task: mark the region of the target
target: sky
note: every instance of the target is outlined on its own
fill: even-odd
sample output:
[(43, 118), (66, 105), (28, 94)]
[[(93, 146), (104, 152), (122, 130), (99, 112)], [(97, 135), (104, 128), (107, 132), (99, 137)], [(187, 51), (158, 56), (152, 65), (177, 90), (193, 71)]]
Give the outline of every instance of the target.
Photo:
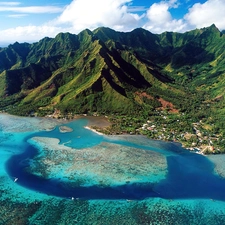
[(76, 34), (87, 28), (93, 30), (101, 26), (113, 28), (114, 30), (127, 32), (139, 27), (143, 28), (157, 34), (167, 31), (180, 32), (182, 33), (197, 28), (203, 28), (215, 24), (221, 30), (225, 30), (225, 0), (62, 0), (31, 0), (5, 1), (0, 1), (0, 46), (16, 42), (35, 42), (45, 37), (54, 37), (61, 32), (68, 32)]

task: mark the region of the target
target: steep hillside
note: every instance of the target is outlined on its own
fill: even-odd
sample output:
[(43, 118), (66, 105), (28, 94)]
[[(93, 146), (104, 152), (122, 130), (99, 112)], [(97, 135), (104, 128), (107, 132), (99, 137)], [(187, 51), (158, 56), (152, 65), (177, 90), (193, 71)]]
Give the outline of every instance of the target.
[[(45, 38), (38, 42), (31, 45), (27, 44), (21, 44), (21, 52), (15, 50), (11, 53), (12, 61), (6, 53), (11, 49), (19, 49), (20, 44), (16, 43), (13, 45), (1, 50), (1, 57), (2, 61), (7, 59), (12, 63), (8, 66), (4, 65), (1, 66), (1, 96), (5, 98), (2, 102), (2, 107), (7, 106), (7, 99), (10, 103), (8, 108), (11, 112), (11, 99), (14, 99), (16, 103), (13, 107), (13, 112), (19, 111), (22, 114), (29, 114), (35, 111), (42, 113), (48, 113), (58, 108), (63, 113), (84, 113), (97, 111), (107, 113), (112, 112), (125, 113), (134, 112), (146, 107), (150, 109), (160, 105), (156, 98), (158, 92), (153, 89), (166, 90), (172, 82), (172, 79), (162, 74), (160, 68), (147, 57), (154, 52), (160, 52), (160, 46), (156, 43), (152, 46), (151, 41), (159, 38), (144, 29), (138, 29), (126, 34), (117, 32), (107, 28), (99, 28), (93, 32), (86, 30), (77, 35), (73, 35), (68, 33), (58, 35), (54, 38)], [(148, 92), (154, 96), (146, 99), (138, 97), (138, 92)], [(170, 92), (181, 92), (175, 89)], [(23, 50), (24, 46), (26, 46), (26, 51)]]
[[(143, 29), (139, 28), (127, 33), (114, 31), (108, 28), (102, 27), (92, 31), (86, 29), (77, 35), (66, 33), (60, 33), (54, 38), (45, 38), (36, 43), (30, 44), (26, 43), (20, 44), (16, 43), (0, 49), (0, 109), (16, 114), (25, 115), (35, 114), (40, 115), (52, 114), (56, 111), (64, 115), (71, 115), (79, 113), (93, 113), (97, 112), (102, 114), (131, 115), (138, 118), (148, 118), (154, 115), (154, 120), (161, 121), (156, 112), (161, 111), (173, 112), (176, 118), (170, 121), (180, 121), (179, 116), (187, 115), (185, 121), (192, 121), (187, 124), (203, 121), (209, 131), (225, 136), (223, 119), (225, 115), (225, 93), (224, 89), (225, 83), (225, 34), (213, 25), (207, 28), (197, 29), (184, 33), (167, 32), (157, 35)], [(190, 125), (187, 129), (191, 130)]]

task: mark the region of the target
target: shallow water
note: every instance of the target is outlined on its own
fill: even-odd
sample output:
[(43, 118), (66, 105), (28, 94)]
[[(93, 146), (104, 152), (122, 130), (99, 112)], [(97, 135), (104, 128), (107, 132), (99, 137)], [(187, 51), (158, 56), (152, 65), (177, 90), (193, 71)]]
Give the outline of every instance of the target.
[[(150, 140), (142, 136), (124, 137), (111, 137), (97, 134), (83, 127), (87, 125), (87, 120), (81, 119), (63, 125), (72, 128), (73, 132), (60, 132), (60, 123), (49, 120), (14, 117), (7, 115), (0, 115), (0, 151), (1, 157), (0, 172), (1, 207), (5, 207), (5, 200), (10, 199), (11, 204), (26, 204), (19, 206), (27, 213), (33, 206), (33, 210), (27, 217), (38, 225), (35, 212), (43, 213), (49, 207), (53, 210), (51, 204), (60, 205), (67, 211), (84, 207), (86, 211), (83, 219), (77, 215), (76, 223), (85, 224), (90, 224), (90, 216), (93, 216), (92, 221), (96, 219), (96, 215), (101, 217), (99, 224), (110, 224), (110, 217), (119, 220), (126, 218), (127, 224), (179, 224), (171, 221), (181, 221), (187, 224), (197, 224), (200, 216), (209, 224), (215, 222), (215, 218), (220, 214), (220, 224), (223, 224), (225, 200), (225, 181), (222, 175), (218, 176), (218, 171), (214, 170), (217, 159), (210, 160), (210, 158), (185, 150), (178, 144)], [(49, 146), (38, 141), (31, 140), (33, 137), (46, 138), (49, 142)], [(56, 151), (51, 143), (52, 137), (60, 140)], [(65, 212), (60, 214), (61, 221), (70, 216)], [(45, 124), (45, 131), (41, 131), (41, 124)], [(168, 218), (162, 219), (162, 215), (168, 214)], [(104, 211), (107, 204), (109, 214)], [(39, 224), (53, 224), (46, 221)], [(32, 204), (31, 208), (27, 208), (27, 204)], [(220, 162), (220, 169), (223, 164)], [(49, 129), (55, 126), (53, 130)]]
[[(213, 173), (213, 164), (204, 156), (186, 151), (176, 144), (168, 143), (166, 145), (155, 147), (153, 141), (140, 144), (134, 143), (130, 141), (111, 139), (95, 133), (87, 129), (82, 128), (88, 123), (84, 118), (67, 124), (74, 131), (64, 133), (60, 132), (58, 127), (51, 131), (45, 131), (29, 134), (17, 143), (18, 148), (20, 148), (21, 153), (10, 157), (6, 163), (6, 169), (9, 176), (19, 178), (17, 183), (27, 188), (52, 195), (63, 197), (69, 197), (73, 196), (77, 198), (92, 199), (142, 199), (150, 197), (157, 197), (173, 199), (182, 198), (203, 198), (225, 200), (225, 194), (223, 191), (225, 187), (225, 181), (221, 178)], [(64, 182), (58, 178), (50, 177), (46, 179), (37, 175), (29, 173), (26, 168), (30, 166), (30, 159), (33, 159), (38, 152), (38, 150), (27, 142), (31, 137), (43, 137), (56, 138), (60, 140), (59, 144), (71, 147), (76, 151), (76, 149), (85, 149), (93, 147), (103, 142), (107, 142), (136, 149), (141, 149), (144, 151), (154, 151), (166, 156), (168, 172), (165, 178), (154, 182), (150, 179), (140, 183), (125, 184), (118, 186), (116, 184), (101, 186), (95, 185), (87, 187), (76, 185), (72, 182)], [(129, 162), (128, 156), (126, 161)]]

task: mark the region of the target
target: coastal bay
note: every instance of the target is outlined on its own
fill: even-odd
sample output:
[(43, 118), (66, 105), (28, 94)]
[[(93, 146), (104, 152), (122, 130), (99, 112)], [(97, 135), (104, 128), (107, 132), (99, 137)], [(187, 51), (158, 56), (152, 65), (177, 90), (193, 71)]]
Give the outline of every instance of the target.
[[(1, 115), (1, 182), (0, 186), (1, 194), (1, 208), (4, 212), (12, 207), (16, 208), (8, 217), (4, 214), (3, 219), (13, 221), (18, 209), (24, 213), (24, 220), (31, 221), (36, 224), (51, 224), (59, 218), (58, 222), (67, 220), (71, 221), (76, 220), (78, 224), (90, 224), (90, 218), (93, 223), (99, 215), (103, 224), (110, 224), (112, 217), (116, 221), (123, 220), (125, 224), (140, 224), (140, 221), (159, 221), (163, 214), (162, 225), (166, 221), (195, 221), (199, 219), (198, 213), (203, 212), (201, 218), (213, 222), (217, 215), (224, 215), (223, 211), (225, 199), (223, 193), (224, 181), (214, 169), (218, 167), (216, 158), (213, 162), (205, 156), (199, 155), (184, 149), (176, 143), (164, 142), (150, 140), (142, 136), (110, 136), (100, 135), (84, 128), (89, 123), (85, 118), (74, 121), (60, 121), (41, 118), (32, 118), (16, 117), (8, 115)], [(26, 177), (11, 176), (14, 170), (21, 172)], [(18, 161), (18, 165), (8, 163), (12, 158)], [(35, 155), (21, 155), (25, 152), (30, 153), (34, 151)], [(45, 219), (37, 219), (46, 212)], [(53, 186), (62, 188), (54, 192)], [(80, 193), (76, 197), (76, 192), (70, 190), (76, 190)], [(63, 191), (67, 194), (59, 196)], [(56, 211), (61, 206), (61, 212)]]

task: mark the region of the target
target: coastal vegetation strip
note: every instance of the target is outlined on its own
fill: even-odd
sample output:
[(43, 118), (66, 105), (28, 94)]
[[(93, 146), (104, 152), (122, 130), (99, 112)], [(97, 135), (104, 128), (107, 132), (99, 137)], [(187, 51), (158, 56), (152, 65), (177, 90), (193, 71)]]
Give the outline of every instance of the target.
[[(150, 116), (147, 120), (145, 117), (137, 117), (122, 115), (112, 115), (105, 119), (110, 121), (111, 125), (101, 127), (98, 122), (97, 122), (96, 126), (93, 122), (90, 126), (95, 131), (109, 135), (122, 135), (120, 134), (138, 135), (142, 134), (149, 138), (157, 140), (177, 142), (181, 143), (183, 147), (201, 154), (219, 154), (225, 152), (225, 140), (218, 134), (214, 133), (213, 125), (208, 125), (205, 121), (201, 120), (195, 124), (192, 119), (187, 116), (178, 114), (171, 113), (167, 111), (160, 111), (156, 110), (154, 115)], [(95, 116), (95, 121), (98, 121), (98, 118), (99, 117)]]

